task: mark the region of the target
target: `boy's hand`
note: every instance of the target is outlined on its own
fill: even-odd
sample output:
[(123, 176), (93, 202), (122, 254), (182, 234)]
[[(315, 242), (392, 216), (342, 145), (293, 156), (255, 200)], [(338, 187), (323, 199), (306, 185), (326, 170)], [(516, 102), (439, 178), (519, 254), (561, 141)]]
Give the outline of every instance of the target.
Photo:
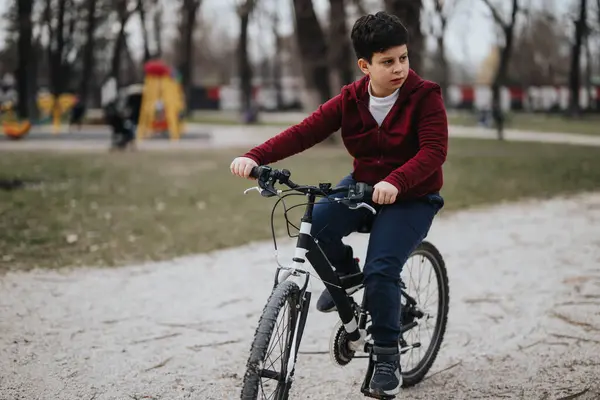
[(233, 175), (245, 178), (250, 179), (250, 175), (252, 168), (259, 165), (253, 160), (249, 158), (245, 157), (236, 157), (230, 166), (230, 169)]
[(377, 204), (391, 204), (395, 202), (398, 193), (398, 189), (390, 183), (382, 181), (374, 185), (374, 191), (372, 197), (373, 202)]

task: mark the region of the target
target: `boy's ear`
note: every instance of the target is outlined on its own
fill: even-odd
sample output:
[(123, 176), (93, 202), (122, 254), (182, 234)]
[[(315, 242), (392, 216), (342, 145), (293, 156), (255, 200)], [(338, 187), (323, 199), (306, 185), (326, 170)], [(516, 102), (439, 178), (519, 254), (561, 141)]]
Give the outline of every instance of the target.
[(360, 58), (358, 61), (358, 66), (361, 71), (366, 75), (370, 74), (369, 73), (368, 68), (369, 62), (363, 58)]

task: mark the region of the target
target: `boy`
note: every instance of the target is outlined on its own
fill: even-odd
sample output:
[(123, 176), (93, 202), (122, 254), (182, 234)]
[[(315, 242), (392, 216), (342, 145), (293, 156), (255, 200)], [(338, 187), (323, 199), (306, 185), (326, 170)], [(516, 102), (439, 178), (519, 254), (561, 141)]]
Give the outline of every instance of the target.
[[(426, 236), (435, 215), (444, 204), (439, 192), (443, 184), (442, 165), (446, 158), (448, 135), (446, 114), (439, 85), (422, 79), (410, 69), (407, 50), (408, 32), (397, 17), (380, 12), (359, 18), (353, 27), (351, 37), (359, 66), (365, 77), (341, 89), (341, 93), (321, 106), (301, 123), (288, 129), (232, 161), (231, 170), (234, 175), (248, 178), (252, 167), (272, 163), (300, 152), (320, 142), (340, 128), (343, 141), (348, 151), (354, 158), (354, 171), (339, 183), (344, 186), (356, 180), (374, 185), (373, 202), (378, 210), (372, 226), (364, 270), (368, 309), (372, 317), (371, 335), (374, 341), (373, 358), (375, 366), (370, 388), (373, 393), (381, 395), (398, 394), (401, 383), (399, 358), (400, 272), (409, 255)], [(314, 208), (312, 235), (319, 239), (320, 245), (340, 275), (359, 272), (349, 248), (343, 244), (342, 238), (357, 230), (364, 215), (343, 205), (321, 200)], [(317, 310), (324, 312), (334, 311), (335, 306), (328, 291), (324, 290), (317, 303)]]

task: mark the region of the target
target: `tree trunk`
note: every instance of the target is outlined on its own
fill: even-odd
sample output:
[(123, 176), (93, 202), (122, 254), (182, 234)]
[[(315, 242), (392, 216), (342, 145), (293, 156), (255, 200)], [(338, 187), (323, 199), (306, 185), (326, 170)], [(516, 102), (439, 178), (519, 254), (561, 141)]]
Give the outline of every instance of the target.
[[(193, 83), (192, 71), (193, 57), (193, 34), (195, 29), (197, 12), (200, 6), (201, 0), (184, 0), (182, 4), (181, 14), (182, 22), (181, 31), (182, 51), (179, 58), (179, 67), (182, 77), (182, 84), (186, 99), (190, 99), (191, 93), (191, 87)], [(189, 112), (189, 108), (185, 112)]]
[(330, 0), (330, 51), (331, 61), (337, 70), (338, 80), (336, 87), (341, 87), (354, 81), (354, 76), (351, 65), (352, 55), (352, 51), (347, 29), (346, 24), (346, 9), (344, 0)]
[(127, 8), (127, 0), (120, 0), (118, 8), (120, 27), (115, 43), (113, 50), (112, 60), (111, 67), (111, 74), (114, 78), (118, 89), (121, 83), (120, 75), (121, 67), (121, 61), (122, 57), (123, 49), (125, 45), (125, 30), (130, 14)]
[(243, 116), (245, 122), (255, 122), (254, 114), (252, 111), (253, 102), (252, 101), (252, 78), (253, 76), (248, 54), (248, 27), (250, 14), (254, 6), (253, 0), (248, 0), (238, 9), (238, 13), (240, 20), (240, 35), (238, 45), (238, 72), (240, 79), (240, 110)]
[(508, 68), (512, 51), (514, 39), (514, 28), (516, 23), (516, 19), (519, 9), (519, 4), (518, 0), (512, 0), (512, 9), (510, 21), (508, 23), (504, 21), (498, 11), (488, 0), (484, 0), (490, 9), (495, 21), (502, 29), (505, 42), (501, 48), (499, 64), (495, 74), (492, 86), (492, 114), (497, 130), (498, 140), (504, 140), (504, 115), (501, 102), (501, 89), (506, 82), (508, 73)]
[(388, 13), (398, 16), (406, 27), (409, 34), (409, 41), (408, 45), (410, 66), (418, 75), (423, 73), (422, 65), (425, 41), (423, 33), (421, 29), (421, 18), (422, 0), (385, 0), (385, 7)]
[(273, 79), (273, 83), (276, 95), (276, 104), (277, 110), (281, 110), (284, 106), (283, 95), (282, 72), (283, 65), (281, 60), (282, 48), (282, 40), (281, 36), (279, 32), (279, 20), (276, 14), (273, 20), (273, 33), (276, 47), (274, 56), (273, 65), (272, 75)]
[(144, 0), (137, 0), (137, 10), (139, 14), (142, 32), (143, 45), (144, 51), (144, 62), (148, 61), (151, 57), (151, 56), (148, 44), (149, 39), (148, 38), (148, 32), (146, 22), (146, 16), (145, 9)]
[(572, 48), (570, 75), (569, 83), (570, 89), (569, 114), (572, 117), (580, 115), (580, 105), (579, 96), (581, 84), (581, 49), (585, 32), (586, 25), (586, 16), (587, 0), (581, 0), (580, 5), (580, 12), (578, 20), (575, 23), (575, 41)]
[(585, 43), (586, 61), (586, 66), (585, 83), (586, 89), (587, 107), (589, 111), (595, 108), (592, 103), (592, 98), (593, 84), (592, 79), (593, 75), (592, 68), (593, 60), (590, 41), (590, 31), (589, 27), (586, 27)]
[(441, 78), (439, 83), (442, 90), (443, 98), (447, 101), (447, 92), (450, 82), (450, 69), (446, 54), (445, 47), (445, 36), (446, 20), (445, 17), (442, 21), (442, 34), (437, 37), (438, 55), (439, 62), (441, 69)]
[[(49, 47), (50, 56), (51, 86), (53, 95), (58, 96), (64, 91), (64, 75), (62, 70), (63, 62), (63, 53), (65, 45), (64, 29), (65, 25), (66, 0), (59, 0), (58, 3), (57, 26), (53, 33)], [(51, 14), (51, 1), (47, 0), (47, 5), (49, 8), (48, 12)]]
[(80, 100), (85, 106), (88, 102), (89, 90), (91, 79), (93, 73), (94, 53), (94, 35), (96, 28), (96, 10), (97, 0), (88, 0), (88, 9), (86, 33), (86, 42), (83, 59), (83, 68), (80, 87)]
[(505, 43), (501, 50), (500, 57), (499, 66), (492, 85), (492, 113), (496, 126), (498, 140), (504, 140), (504, 123), (505, 117), (502, 109), (501, 98), (501, 89), (506, 82), (510, 58), (512, 50), (514, 35), (514, 23), (505, 29)]
[[(331, 92), (329, 80), (328, 52), (328, 48), (325, 36), (314, 11), (312, 0), (293, 0), (295, 19), (296, 37), (300, 55), (302, 62), (302, 68), (308, 92), (311, 99), (311, 103), (323, 103), (327, 101), (331, 98)], [(317, 104), (311, 104), (311, 108), (316, 108)]]
[(43, 59), (43, 47), (40, 38), (41, 34), (38, 32), (36, 36), (32, 38), (32, 48), (30, 54), (28, 72), (28, 104), (29, 118), (33, 120), (37, 119), (39, 115), (39, 109), (37, 105), (38, 82), (40, 75), (40, 64)]
[(29, 77), (31, 76), (32, 64), (32, 16), (33, 0), (18, 0), (18, 24), (19, 22), (18, 56), (19, 62), (17, 72), (18, 110), (18, 115), (20, 119), (28, 119), (30, 116), (30, 92)]
[(162, 5), (157, 0), (154, 16), (154, 34), (156, 42), (156, 57), (162, 57), (162, 37), (163, 25), (162, 20), (163, 14)]

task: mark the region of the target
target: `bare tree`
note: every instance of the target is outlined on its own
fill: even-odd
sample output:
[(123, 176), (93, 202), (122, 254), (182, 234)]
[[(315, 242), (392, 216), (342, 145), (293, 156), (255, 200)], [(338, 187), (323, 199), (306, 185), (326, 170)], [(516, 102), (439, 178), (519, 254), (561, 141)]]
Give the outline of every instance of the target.
[(353, 69), (351, 68), (352, 50), (348, 34), (348, 30), (346, 24), (346, 7), (345, 0), (330, 0), (330, 36), (329, 44), (331, 64), (335, 66), (338, 78), (337, 86), (339, 87), (351, 83), (354, 79)]
[(182, 46), (179, 55), (179, 67), (182, 77), (182, 84), (186, 99), (189, 99), (191, 95), (191, 88), (193, 83), (192, 74), (192, 66), (194, 61), (193, 46), (193, 34), (195, 30), (197, 21), (197, 14), (203, 0), (182, 0), (181, 9), (180, 13), (181, 17), (180, 26), (180, 31)]
[(456, 10), (457, 7), (461, 0), (433, 0), (434, 11), (436, 22), (430, 24), (430, 32), (437, 42), (436, 64), (440, 67), (441, 74), (439, 79), (439, 83), (442, 89), (442, 93), (446, 94), (450, 81), (450, 76), (451, 72), (446, 53), (445, 40), (447, 33), (448, 22)]
[(511, 58), (508, 69), (508, 80), (513, 84), (528, 86), (558, 85), (568, 81), (569, 71), (569, 61), (568, 50), (571, 46), (570, 38), (564, 26), (556, 15), (555, 10), (547, 9), (535, 12), (531, 10), (528, 14), (527, 23), (515, 36)]
[(52, 93), (56, 96), (63, 92), (64, 87), (63, 83), (66, 77), (63, 70), (64, 64), (64, 60), (63, 55), (65, 47), (65, 18), (67, 7), (67, 0), (58, 0), (56, 16), (52, 7), (53, 2), (50, 0), (46, 0), (45, 17), (47, 28), (48, 28), (49, 44), (47, 48), (48, 52), (48, 57), (50, 65), (50, 85)]
[(282, 40), (283, 40), (280, 33), (280, 19), (278, 10), (276, 10), (272, 15), (273, 34), (275, 43), (275, 51), (272, 70), (273, 82), (276, 95), (276, 105), (279, 110), (283, 108), (283, 92), (282, 73), (283, 65), (281, 56), (283, 51)]
[(160, 0), (155, 0), (154, 7), (155, 7), (153, 19), (154, 33), (156, 44), (156, 56), (161, 58), (163, 51), (162, 45), (163, 35), (163, 9)]
[(24, 119), (29, 118), (30, 104), (29, 94), (30, 94), (29, 80), (31, 67), (30, 63), (32, 52), (32, 18), (33, 0), (20, 0), (18, 3), (18, 56), (17, 79), (18, 107), (17, 109), (19, 118)]
[(88, 101), (90, 85), (94, 59), (94, 38), (96, 29), (97, 13), (97, 0), (87, 0), (87, 15), (86, 38), (86, 43), (84, 51), (82, 73), (79, 94), (81, 102), (85, 105)]
[(578, 116), (581, 111), (579, 94), (581, 85), (581, 50), (583, 42), (587, 29), (587, 0), (580, 0), (579, 11), (579, 15), (578, 19), (574, 21), (575, 29), (575, 36), (571, 54), (571, 63), (569, 85), (570, 89), (569, 110), (569, 116)]
[(422, 0), (385, 0), (385, 7), (388, 12), (399, 17), (408, 30), (409, 36), (409, 56), (411, 69), (420, 74), (423, 74), (422, 66), (423, 62), (424, 46), (425, 42), (423, 33), (421, 29), (421, 22)]
[(311, 99), (311, 103), (310, 108), (316, 108), (316, 103), (323, 103), (329, 100), (331, 96), (331, 92), (329, 80), (328, 51), (328, 45), (323, 31), (316, 16), (313, 6), (312, 0), (293, 0), (295, 20), (295, 29), (298, 48), (302, 62), (302, 69), (308, 92)]
[(129, 0), (115, 0), (114, 8), (115, 8), (119, 25), (119, 30), (114, 43), (111, 66), (111, 74), (115, 79), (117, 83), (118, 87), (121, 82), (120, 76), (122, 55), (127, 46), (125, 32), (126, 26), (129, 19), (135, 10)]
[(502, 16), (498, 9), (492, 4), (490, 0), (483, 0), (490, 10), (494, 20), (502, 32), (503, 36), (504, 42), (501, 46), (499, 63), (492, 84), (492, 112), (496, 127), (499, 141), (504, 139), (504, 117), (501, 102), (500, 92), (501, 88), (505, 83), (507, 78), (508, 70), (514, 39), (514, 33), (517, 16), (519, 9), (519, 0), (512, 0), (512, 8), (509, 20), (507, 21)]
[(151, 57), (149, 47), (149, 37), (146, 21), (146, 9), (144, 0), (137, 0), (137, 4), (136, 8), (140, 18), (143, 42), (144, 54), (144, 61), (148, 61)]
[(248, 53), (248, 26), (251, 14), (255, 7), (255, 0), (244, 0), (244, 2), (238, 6), (237, 11), (240, 21), (240, 35), (238, 45), (238, 71), (240, 78), (240, 101), (240, 109), (244, 115), (245, 122), (255, 122), (255, 116), (253, 112), (252, 85), (252, 77), (253, 75)]

